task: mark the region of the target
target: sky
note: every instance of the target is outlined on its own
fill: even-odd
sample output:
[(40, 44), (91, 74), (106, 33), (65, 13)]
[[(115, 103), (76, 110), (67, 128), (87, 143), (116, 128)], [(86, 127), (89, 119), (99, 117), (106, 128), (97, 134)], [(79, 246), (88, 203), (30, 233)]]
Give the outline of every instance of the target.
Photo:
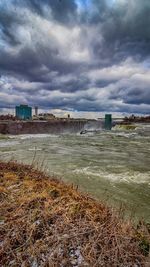
[(73, 116), (88, 116), (93, 117), (103, 113), (124, 114), (150, 114), (150, 0), (0, 0), (0, 112), (7, 112), (19, 104), (27, 104), (33, 107), (38, 106), (41, 111), (52, 111), (58, 115), (69, 113)]

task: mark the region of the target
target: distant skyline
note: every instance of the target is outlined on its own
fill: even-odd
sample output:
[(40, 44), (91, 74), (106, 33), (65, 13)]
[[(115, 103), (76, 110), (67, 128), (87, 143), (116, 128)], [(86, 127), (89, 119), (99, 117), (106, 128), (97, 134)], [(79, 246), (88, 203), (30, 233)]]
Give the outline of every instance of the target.
[(41, 111), (52, 111), (55, 115), (63, 116), (68, 113), (75, 117), (98, 117), (107, 112), (116, 115), (124, 115), (132, 113), (150, 114), (150, 0), (144, 0), (28, 0), (0, 0), (0, 112), (5, 113), (9, 112), (12, 113), (15, 106), (19, 104), (27, 104), (33, 107), (38, 105)]

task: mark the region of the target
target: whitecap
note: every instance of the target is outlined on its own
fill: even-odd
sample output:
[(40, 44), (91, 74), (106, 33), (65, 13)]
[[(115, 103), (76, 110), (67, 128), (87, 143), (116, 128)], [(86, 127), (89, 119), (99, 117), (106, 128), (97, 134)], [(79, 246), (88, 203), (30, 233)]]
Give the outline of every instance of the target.
[(0, 140), (0, 147), (5, 147), (14, 146), (19, 144), (19, 141), (9, 141), (1, 142)]
[(43, 149), (39, 148), (33, 147), (35, 148), (29, 148), (28, 151), (41, 151)]

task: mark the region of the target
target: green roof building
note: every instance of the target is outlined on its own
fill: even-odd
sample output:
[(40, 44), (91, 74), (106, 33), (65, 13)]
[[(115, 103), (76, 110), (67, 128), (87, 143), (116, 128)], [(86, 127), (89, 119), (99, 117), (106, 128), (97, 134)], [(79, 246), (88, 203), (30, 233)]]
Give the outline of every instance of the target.
[(32, 118), (32, 108), (27, 105), (19, 105), (21, 106), (16, 106), (15, 110), (16, 116), (18, 119), (24, 120), (28, 120)]

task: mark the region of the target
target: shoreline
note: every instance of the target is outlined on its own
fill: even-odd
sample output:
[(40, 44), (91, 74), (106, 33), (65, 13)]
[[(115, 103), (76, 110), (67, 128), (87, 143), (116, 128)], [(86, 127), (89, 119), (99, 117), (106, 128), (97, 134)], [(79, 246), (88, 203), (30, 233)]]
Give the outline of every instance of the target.
[(1, 266), (70, 266), (118, 266), (149, 266), (149, 258), (150, 230), (143, 221), (139, 222), (136, 227), (129, 221), (122, 219), (122, 211), (119, 213), (106, 205), (80, 192), (72, 185), (67, 185), (63, 182), (48, 176), (30, 166), (18, 164), (13, 162), (5, 163), (0, 161), (0, 193), (2, 206), (1, 209), (1, 220), (0, 218), (2, 243), (1, 244)]

